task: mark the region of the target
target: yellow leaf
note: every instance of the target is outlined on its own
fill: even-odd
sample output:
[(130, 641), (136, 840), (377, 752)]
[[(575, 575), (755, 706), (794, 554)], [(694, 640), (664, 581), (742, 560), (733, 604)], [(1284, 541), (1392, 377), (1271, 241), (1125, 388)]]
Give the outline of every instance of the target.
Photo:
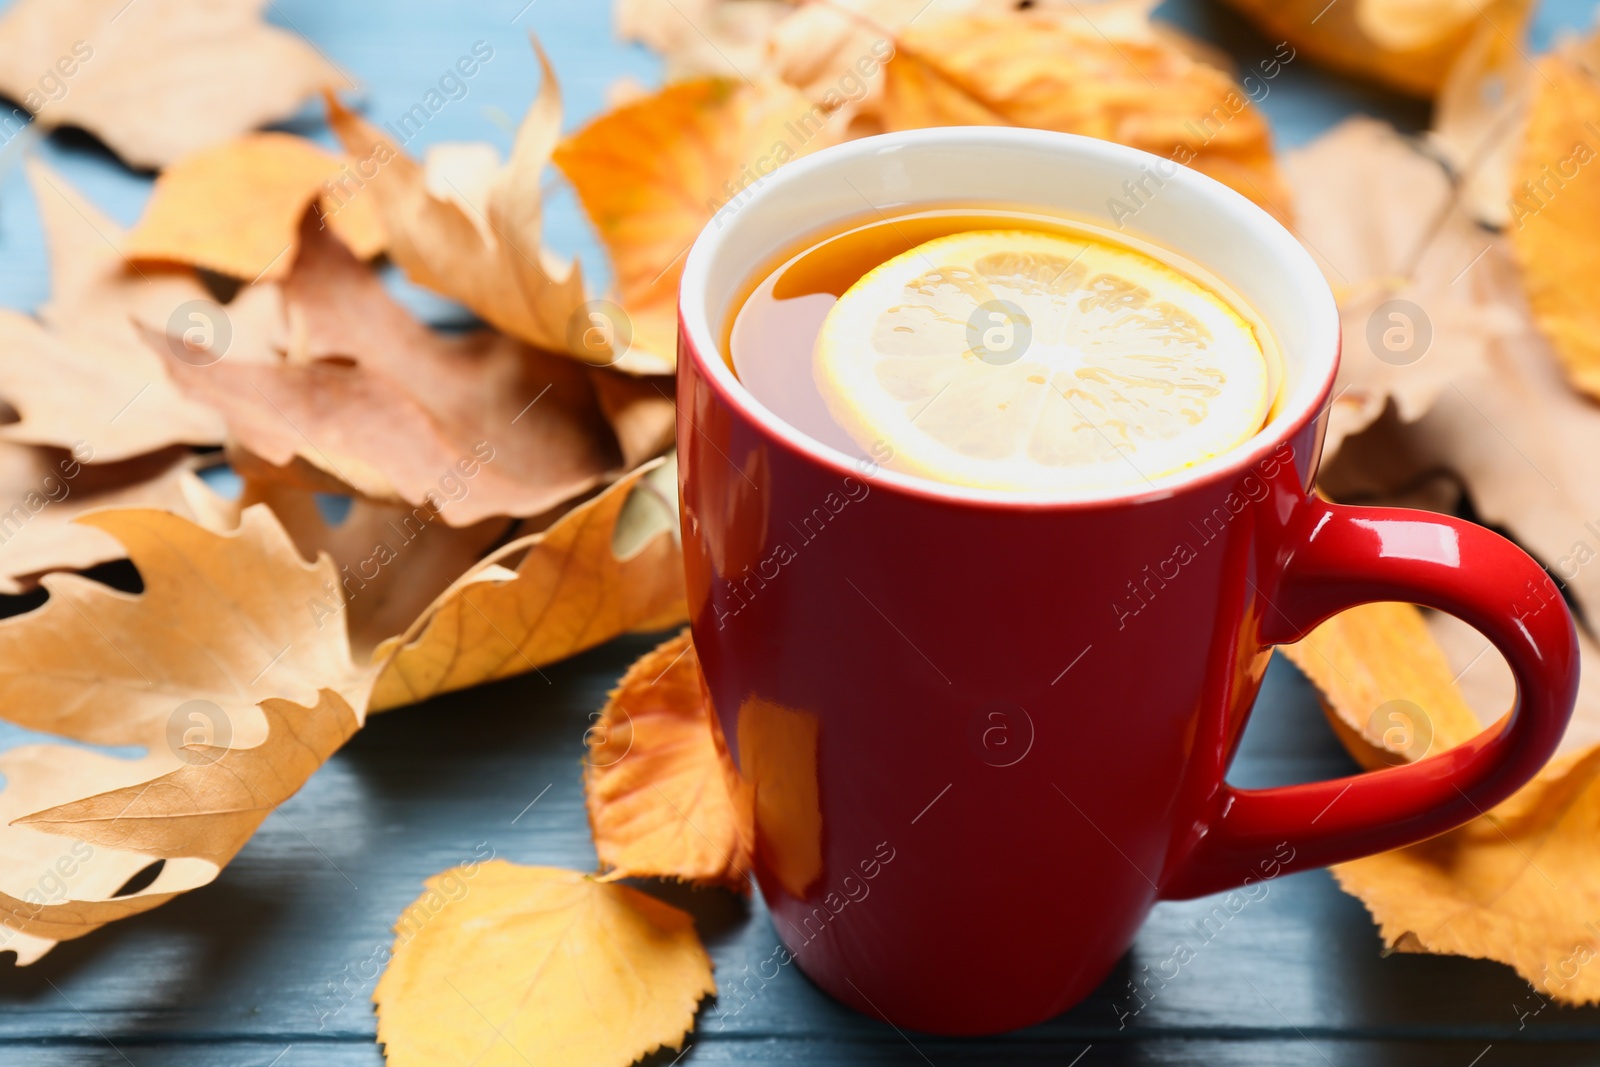
[(675, 462), (638, 468), (599, 495), (566, 513), (546, 530), (513, 541), (479, 563), (441, 594), (410, 630), (381, 644), (373, 657), (386, 665), (374, 691), (372, 707), (381, 710), (532, 670), (567, 657), (629, 631), (665, 629), (685, 619), (681, 552), (676, 539)]
[(0, 19), (0, 94), (22, 103), (44, 127), (78, 126), (98, 136), (131, 166), (154, 169), (250, 129), (286, 118), (321, 88), (350, 84), (349, 79), (298, 34), (266, 23), (261, 16), (267, 0), (214, 0), (200, 5), (187, 0), (19, 0)]
[(584, 1067), (625, 1067), (660, 1047), (679, 1048), (702, 998), (715, 993), (711, 962), (695, 933), (691, 916), (630, 887), (599, 882), (577, 872), (492, 861), (443, 872), (427, 881), (427, 892), (399, 918), (394, 953), (373, 994), (378, 1014), (378, 1035), (390, 1067), (524, 1067), (531, 1063)]
[[(1284, 217), (1288, 208), (1273, 159), (1269, 128), (1242, 88), (1226, 74), (1198, 60), (1170, 34), (1157, 33), (1147, 20), (1122, 18), (1100, 24), (1078, 11), (1045, 10), (999, 15), (960, 16), (929, 22), (914, 21), (901, 36), (895, 56), (888, 62), (881, 118), (890, 130), (966, 124), (1022, 126), (1080, 134), (1123, 143), (1201, 170)], [(1132, 215), (1139, 204), (1132, 198), (1124, 205)]]
[(329, 123), (355, 161), (352, 177), (328, 197), (335, 217), (365, 197), (375, 201), (389, 239), (389, 254), (411, 280), (457, 300), (506, 333), (541, 348), (632, 373), (665, 373), (672, 364), (639, 352), (579, 344), (589, 325), (582, 275), (576, 264), (564, 263), (542, 245), (541, 178), (560, 130), (561, 100), (552, 69), (541, 49), (542, 88), (518, 129), (509, 162), (501, 167), (491, 148), (466, 150), (460, 146), (430, 157), (426, 168), (410, 157), (387, 136), (328, 96)]
[(722, 885), (748, 892), (749, 858), (740, 834), (713, 733), (713, 715), (688, 630), (636, 660), (618, 684), (589, 734), (584, 774), (589, 818), (597, 853), (608, 880), (623, 877), (663, 877)]
[(1592, 281), (1600, 270), (1600, 184), (1588, 170), (1596, 169), (1600, 146), (1600, 80), (1576, 47), (1537, 60), (1540, 74), (1524, 140), (1513, 176), (1510, 235), (1536, 322), (1560, 356), (1571, 384), (1593, 398), (1600, 399), (1600, 318), (1593, 299)]
[[(1584, 671), (1578, 708), (1556, 760), (1518, 793), (1476, 820), (1427, 842), (1336, 866), (1333, 872), (1343, 888), (1363, 901), (1377, 922), (1386, 944), (1399, 951), (1443, 953), (1498, 960), (1512, 966), (1542, 994), (1569, 1003), (1600, 1001), (1600, 973), (1585, 965), (1600, 955), (1600, 935), (1592, 921), (1600, 906), (1600, 873), (1594, 862), (1594, 829), (1600, 813), (1600, 648), (1580, 635)], [(1282, 650), (1316, 683), (1335, 729), (1359, 761), (1370, 767), (1412, 762), (1460, 743), (1508, 708), (1512, 692), (1509, 671), (1480, 634), (1457, 620), (1399, 604), (1373, 604), (1350, 610), (1321, 625), (1299, 645)], [(1478, 699), (1470, 706), (1463, 691)]]
[[(58, 745), (34, 745), (0, 755), (5, 785), (0, 794), (0, 943), (33, 960), (58, 939), (82, 936), (110, 921), (141, 912), (212, 880), (277, 804), (288, 798), (361, 723), (375, 671), (353, 663), (342, 623), (324, 625), (310, 606), (337, 588), (331, 562), (306, 563), (268, 510), (246, 509), (235, 533), (215, 533), (170, 513), (132, 509), (100, 511), (79, 519), (120, 541), (143, 579), (144, 592), (132, 596), (75, 575), (54, 573), (41, 580), (51, 597), (35, 611), (0, 622), (0, 685), (8, 695), (4, 718), (23, 727), (90, 744), (144, 746), (148, 755), (131, 761)], [(156, 860), (166, 861), (153, 882), (140, 892), (118, 896), (121, 885)], [(65, 892), (40, 893), (40, 883), (66, 882)]]
[[(128, 236), (122, 252), (131, 260), (176, 262), (200, 267), (253, 282), (285, 278), (298, 256), (300, 218), (328, 185), (349, 168), (349, 162), (304, 139), (283, 133), (255, 133), (205, 149), (168, 166), (158, 177), (141, 220)], [(338, 214), (325, 212), (327, 225), (358, 258), (370, 259), (384, 249), (385, 237), (372, 198), (357, 198)]]
[(1531, 0), (1340, 0), (1227, 0), (1272, 37), (1282, 37), (1316, 61), (1347, 74), (1367, 78), (1397, 90), (1419, 96), (1432, 96), (1444, 83), (1455, 59), (1476, 37), (1492, 33), (1518, 37)]
[(740, 203), (746, 189), (780, 165), (840, 138), (828, 111), (782, 83), (764, 80), (752, 83), (720, 78), (705, 78), (673, 85), (654, 95), (608, 113), (562, 142), (555, 150), (554, 162), (566, 174), (610, 255), (622, 305), (630, 320), (634, 349), (649, 352), (670, 367), (675, 365), (677, 291), (683, 260), (694, 239), (717, 211)]

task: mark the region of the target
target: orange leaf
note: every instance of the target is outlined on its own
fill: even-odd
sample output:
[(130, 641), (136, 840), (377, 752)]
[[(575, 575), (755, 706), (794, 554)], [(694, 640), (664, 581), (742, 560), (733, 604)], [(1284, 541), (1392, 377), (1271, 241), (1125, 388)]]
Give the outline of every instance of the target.
[(1516, 36), (1532, 0), (1353, 0), (1227, 0), (1271, 36), (1285, 38), (1315, 60), (1344, 73), (1367, 78), (1397, 90), (1419, 96), (1432, 96), (1444, 83), (1457, 56), (1479, 36)]
[[(1042, 9), (1004, 15), (976, 15), (913, 23), (901, 37), (897, 52), (885, 67), (886, 82), (880, 117), (890, 130), (966, 124), (1021, 126), (1080, 134), (1127, 144), (1199, 169), (1280, 215), (1287, 215), (1287, 201), (1274, 163), (1269, 129), (1242, 89), (1225, 73), (1197, 60), (1173, 34), (1159, 33), (1143, 17), (1094, 22), (1079, 12)], [(1139, 204), (1132, 199), (1125, 205), (1131, 215)]]
[(1576, 47), (1538, 59), (1538, 87), (1513, 179), (1511, 242), (1536, 322), (1559, 354), (1571, 384), (1593, 398), (1600, 399), (1600, 319), (1593, 297), (1593, 280), (1600, 271), (1600, 186), (1586, 170), (1594, 167), (1600, 148), (1600, 79)]
[(553, 161), (568, 176), (611, 257), (622, 305), (631, 320), (633, 345), (675, 365), (677, 289), (684, 257), (695, 238), (717, 211), (740, 201), (744, 191), (777, 166), (838, 139), (828, 111), (785, 84), (768, 81), (749, 83), (719, 78), (706, 78), (673, 85), (654, 95), (608, 113), (559, 144)]
[[(159, 175), (142, 219), (128, 236), (123, 252), (130, 260), (180, 262), (255, 282), (286, 277), (298, 254), (300, 221), (309, 204), (320, 199), (323, 188), (348, 168), (348, 162), (304, 139), (283, 133), (256, 133), (209, 148), (176, 162)], [(369, 259), (382, 251), (386, 238), (371, 198), (357, 198), (335, 214), (324, 205), (325, 223), (358, 258)]]
[(636, 660), (614, 690), (588, 737), (585, 778), (589, 818), (599, 859), (608, 879), (627, 877), (665, 877), (748, 890), (749, 857), (740, 835), (713, 734), (713, 714), (688, 630)]

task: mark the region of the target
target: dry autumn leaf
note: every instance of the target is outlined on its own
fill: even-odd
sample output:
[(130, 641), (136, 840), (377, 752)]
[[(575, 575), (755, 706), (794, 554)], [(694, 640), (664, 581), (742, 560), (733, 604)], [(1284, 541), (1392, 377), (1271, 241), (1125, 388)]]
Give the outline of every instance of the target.
[(775, 167), (839, 139), (823, 105), (814, 105), (792, 87), (769, 80), (750, 83), (711, 77), (682, 83), (606, 114), (559, 144), (553, 159), (573, 185), (612, 262), (621, 303), (630, 321), (633, 350), (649, 352), (668, 368), (675, 366), (677, 289), (685, 254), (703, 227), (729, 203), (737, 204), (744, 190)]
[[(5, 693), (5, 718), (18, 725), (87, 744), (144, 746), (148, 755), (133, 762), (62, 745), (35, 745), (3, 754), (0, 837), (0, 938), (29, 962), (55, 941), (82, 936), (110, 921), (141, 912), (212, 880), (262, 821), (360, 725), (375, 671), (354, 665), (342, 625), (321, 626), (307, 605), (324, 596), (335, 569), (326, 561), (308, 565), (265, 507), (244, 512), (237, 531), (224, 535), (165, 512), (135, 509), (101, 511), (78, 520), (118, 539), (139, 571), (145, 590), (133, 596), (69, 573), (48, 575), (41, 581), (51, 596), (40, 609), (0, 622), (0, 687)], [(164, 862), (151, 884), (135, 893), (117, 895), (129, 878), (159, 860)], [(37, 885), (54, 874), (68, 883), (64, 897), (43, 899)]]
[(1532, 0), (1345, 0), (1341, 4), (1321, 0), (1227, 0), (1270, 35), (1285, 38), (1315, 60), (1337, 70), (1368, 79), (1416, 96), (1432, 96), (1444, 83), (1456, 58), (1476, 39), (1492, 35), (1519, 37)]
[(326, 519), (313, 492), (281, 483), (246, 478), (239, 499), (229, 504), (225, 527), (232, 528), (241, 511), (258, 502), (269, 506), (308, 561), (324, 553), (338, 570), (337, 582), (324, 589), (324, 598), (308, 607), (322, 625), (330, 625), (342, 612), (354, 657), (359, 662), (368, 661), (379, 643), (409, 627), (435, 598), (508, 532), (513, 520), (498, 516), (460, 529), (444, 523), (432, 509), (387, 505), (359, 498), (350, 499), (347, 512), (335, 523)]
[[(52, 297), (33, 317), (0, 311), (0, 397), (19, 413), (20, 420), (0, 428), (0, 440), (70, 449), (88, 446), (94, 463), (110, 463), (181, 444), (221, 444), (224, 425), (215, 411), (180, 394), (167, 376), (161, 359), (142, 344), (138, 323), (169, 324), (185, 332), (198, 323), (211, 330), (220, 322), (231, 322), (233, 340), (213, 333), (210, 338), (237, 360), (259, 359), (281, 316), (276, 286), (249, 287), (224, 309), (211, 298), (191, 270), (133, 269), (118, 251), (124, 232), (56, 175), (35, 161), (28, 166), (50, 256)], [(184, 358), (194, 358), (195, 348), (180, 344)]]
[[(1379, 120), (1356, 118), (1345, 122), (1286, 158), (1283, 170), (1293, 188), (1297, 234), (1318, 263), (1338, 299), (1344, 342), (1323, 460), (1330, 463), (1347, 437), (1368, 427), (1392, 404), (1402, 422), (1413, 422), (1425, 416), (1454, 383), (1487, 367), (1492, 349), (1522, 333), (1523, 317), (1501, 240), (1482, 230), (1460, 207), (1444, 169)], [(1387, 189), (1384, 196), (1372, 196), (1373, 187)]]
[(571, 510), (544, 531), (515, 540), (488, 556), (441, 594), (409, 630), (381, 645), (374, 657), (386, 665), (373, 694), (372, 708), (382, 710), (535, 669), (580, 652), (627, 631), (666, 629), (685, 620), (681, 551), (676, 540), (676, 466), (671, 460), (635, 470), (596, 497)]
[(155, 507), (193, 519), (209, 512), (211, 492), (194, 474), (196, 463), (186, 450), (174, 448), (111, 464), (89, 465), (87, 453), (0, 443), (0, 594), (17, 594), (35, 587), (39, 576), (53, 571), (80, 570), (124, 557), (122, 546), (114, 537), (95, 527), (71, 521), (88, 511), (105, 507)]
[(0, 19), (0, 93), (22, 103), (44, 127), (77, 126), (94, 133), (130, 165), (154, 169), (250, 129), (288, 117), (320, 89), (351, 84), (314, 46), (292, 33), (268, 24), (260, 17), (269, 0), (214, 0), (201, 4), (178, 0), (17, 0)]
[[(1589, 918), (1600, 905), (1600, 879), (1593, 862), (1593, 825), (1600, 816), (1600, 648), (1580, 634), (1584, 672), (1577, 711), (1555, 760), (1513, 797), (1467, 825), (1423, 843), (1334, 867), (1340, 886), (1362, 900), (1377, 921), (1386, 944), (1401, 951), (1442, 953), (1496, 959), (1513, 967), (1541, 993), (1570, 1004), (1600, 1001), (1600, 979), (1582, 966), (1600, 952)], [(1508, 669), (1482, 636), (1460, 621), (1400, 604), (1376, 604), (1348, 611), (1320, 626), (1299, 645), (1284, 650), (1319, 686), (1331, 720), (1353, 754), (1367, 766), (1411, 762), (1463, 741), (1509, 709), (1512, 691)]]
[(1510, 236), (1534, 318), (1560, 357), (1572, 386), (1600, 400), (1600, 325), (1590, 283), (1600, 270), (1600, 190), (1593, 181), (1578, 180), (1600, 154), (1600, 79), (1590, 62), (1598, 51), (1593, 40), (1586, 49), (1575, 45), (1537, 60), (1539, 74), (1524, 140), (1514, 168)]
[[(620, 465), (620, 456), (585, 367), (489, 330), (448, 338), (417, 322), (387, 294), (379, 280), (308, 213), (302, 225), (299, 256), (282, 292), (291, 337), (288, 356), (267, 362), (222, 361), (201, 365), (172, 355), (167, 369), (182, 391), (222, 413), (236, 445), (288, 478), (331, 479), (374, 500), (408, 504), (453, 526), (470, 526), (492, 517), (536, 515), (595, 487)], [(170, 349), (166, 338), (155, 338), (153, 348)]]
[(687, 629), (637, 660), (621, 679), (587, 737), (584, 778), (591, 831), (606, 881), (626, 877), (661, 877), (726, 886), (748, 892), (750, 861), (746, 843), (749, 833), (741, 834), (714, 739), (711, 706)]
[(687, 914), (628, 886), (600, 882), (578, 872), (492, 861), (442, 872), (427, 881), (427, 892), (399, 918), (394, 953), (373, 995), (378, 1015), (378, 1035), (390, 1067), (508, 1067), (532, 1063), (624, 1067), (659, 1048), (678, 1049), (692, 1025), (699, 1000), (715, 993), (712, 966)]
[(328, 96), (329, 122), (355, 161), (355, 187), (341, 199), (340, 207), (366, 196), (374, 199), (389, 237), (389, 253), (413, 281), (460, 301), (494, 326), (535, 346), (631, 373), (663, 373), (672, 370), (672, 361), (629, 348), (624, 339), (591, 345), (583, 343), (591, 324), (580, 270), (544, 248), (541, 236), (541, 178), (559, 134), (561, 102), (553, 72), (541, 49), (541, 90), (519, 126), (509, 162), (501, 168), (491, 149), (455, 150), (430, 158), (427, 168), (410, 158), (384, 134)]
[[(1092, 136), (1134, 146), (1205, 172), (1283, 217), (1288, 205), (1274, 161), (1269, 128), (1244, 91), (1229, 75), (1200, 61), (1170, 34), (1158, 33), (1146, 18), (1094, 18), (1076, 8), (1030, 10), (1004, 15), (971, 15), (911, 24), (900, 36), (896, 53), (885, 67), (886, 82), (879, 115), (887, 130), (970, 124), (1023, 126)], [(1127, 203), (1128, 215), (1137, 212), (1138, 202)], [(1278, 68), (1292, 53), (1272, 59)]]
[(384, 249), (385, 235), (372, 198), (353, 198), (344, 210), (334, 212), (322, 193), (338, 179), (348, 180), (349, 162), (306, 140), (285, 133), (255, 133), (213, 146), (182, 159), (160, 172), (139, 224), (128, 234), (121, 251), (129, 260), (188, 264), (252, 282), (283, 279), (296, 260), (300, 222), (310, 204), (317, 202), (329, 228), (359, 259), (370, 259)]

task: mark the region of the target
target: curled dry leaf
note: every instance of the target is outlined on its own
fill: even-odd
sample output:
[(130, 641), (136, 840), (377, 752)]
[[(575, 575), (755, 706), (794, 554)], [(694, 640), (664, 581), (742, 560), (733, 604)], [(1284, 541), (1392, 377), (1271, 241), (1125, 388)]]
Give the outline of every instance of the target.
[(329, 121), (355, 162), (358, 182), (333, 210), (367, 196), (375, 200), (388, 234), (390, 255), (413, 281), (455, 299), (504, 332), (546, 350), (562, 352), (588, 363), (613, 366), (630, 373), (665, 373), (673, 364), (605, 337), (595, 344), (585, 344), (591, 323), (580, 270), (544, 249), (541, 237), (541, 175), (557, 140), (562, 115), (559, 90), (546, 56), (539, 50), (542, 77), (541, 90), (520, 125), (508, 164), (487, 166), (492, 149), (455, 150), (431, 156), (426, 168), (408, 156), (387, 136), (328, 96)]
[(182, 263), (253, 282), (283, 279), (296, 261), (301, 221), (311, 203), (318, 203), (332, 232), (361, 259), (369, 259), (382, 251), (386, 239), (372, 198), (354, 198), (335, 214), (323, 193), (352, 181), (349, 162), (296, 135), (271, 132), (251, 134), (205, 149), (174, 163), (159, 174), (140, 222), (128, 235), (122, 251), (130, 260)]
[(1269, 36), (1285, 38), (1315, 60), (1341, 72), (1365, 78), (1416, 96), (1433, 96), (1444, 83), (1456, 58), (1476, 40), (1491, 34), (1519, 37), (1531, 0), (1345, 0), (1228, 0), (1229, 4), (1247, 15)]
[(676, 537), (676, 465), (671, 460), (636, 469), (594, 498), (567, 512), (546, 530), (516, 540), (496, 551), (454, 582), (406, 632), (381, 644), (374, 657), (385, 665), (371, 703), (377, 711), (532, 670), (577, 653), (627, 631), (664, 629), (685, 621), (681, 552)]
[(43, 127), (78, 126), (96, 135), (132, 166), (157, 168), (255, 127), (286, 118), (321, 88), (351, 84), (347, 78), (300, 36), (268, 24), (260, 17), (269, 0), (215, 0), (201, 5), (184, 0), (18, 0), (0, 20), (0, 93), (22, 103)]
[(711, 962), (696, 935), (691, 916), (630, 887), (599, 882), (578, 872), (492, 860), (440, 873), (427, 881), (427, 891), (400, 916), (393, 955), (373, 994), (378, 1014), (378, 1035), (390, 1067), (439, 1067), (544, 1063), (607, 1067), (625, 1067), (658, 1048), (680, 1048), (701, 998), (715, 993)]
[(1600, 186), (1583, 170), (1600, 158), (1600, 79), (1594, 64), (1600, 61), (1600, 37), (1582, 47), (1574, 45), (1538, 60), (1539, 75), (1525, 136), (1514, 170), (1510, 236), (1535, 320), (1560, 357), (1572, 386), (1600, 400), (1600, 316), (1593, 298), (1592, 281), (1600, 272)]
[(689, 632), (685, 630), (634, 662), (612, 693), (600, 717), (589, 732), (584, 776), (589, 819), (596, 850), (607, 880), (626, 877), (662, 877), (725, 886), (748, 892), (750, 857), (725, 780), (713, 731), (713, 714)]
[[(1600, 1001), (1600, 978), (1586, 964), (1600, 954), (1592, 919), (1600, 905), (1600, 877), (1593, 862), (1593, 828), (1600, 815), (1600, 648), (1580, 634), (1584, 670), (1578, 707), (1556, 759), (1513, 797), (1467, 825), (1423, 843), (1338, 866), (1333, 870), (1342, 887), (1363, 901), (1378, 923), (1385, 942), (1395, 949), (1496, 959), (1513, 967), (1541, 993), (1570, 1004)], [(1286, 653), (1311, 676), (1339, 733), (1359, 760), (1370, 767), (1410, 762), (1454, 746), (1508, 711), (1513, 693), (1508, 669), (1482, 636), (1458, 620), (1396, 603), (1357, 608), (1328, 621)], [(1524, 609), (1543, 610), (1534, 599)]]
[(631, 325), (633, 351), (649, 352), (666, 370), (675, 365), (677, 291), (684, 258), (697, 235), (719, 210), (740, 204), (743, 191), (779, 165), (833, 142), (840, 136), (824, 106), (812, 103), (791, 87), (768, 79), (752, 83), (728, 79), (710, 78), (680, 83), (605, 115), (559, 144), (553, 159), (569, 179), (611, 257), (621, 303)]
[[(0, 794), (0, 927), (0, 943), (28, 963), (56, 941), (85, 935), (107, 922), (147, 910), (213, 879), (278, 803), (286, 799), (360, 725), (374, 673), (353, 664), (342, 624), (322, 625), (309, 608), (336, 574), (328, 561), (306, 564), (267, 508), (247, 509), (234, 533), (218, 533), (166, 512), (132, 509), (101, 511), (79, 519), (120, 541), (141, 575), (145, 591), (133, 596), (71, 574), (53, 574), (41, 579), (50, 597), (40, 609), (0, 622), (0, 688), (5, 694), (5, 718), (17, 725), (91, 745), (144, 746), (147, 756), (131, 761), (60, 745), (33, 745), (0, 755), (5, 784)], [(152, 883), (136, 893), (116, 895), (129, 878), (158, 860), (166, 861)], [(64, 896), (47, 900), (39, 887), (58, 877), (68, 884)]]
[(221, 361), (202, 365), (170, 355), (168, 338), (153, 338), (153, 347), (169, 353), (168, 371), (184, 392), (223, 413), (236, 446), (276, 468), (279, 478), (306, 478), (307, 470), (378, 501), (408, 504), (453, 526), (471, 526), (491, 517), (538, 514), (599, 485), (621, 460), (585, 368), (490, 330), (448, 338), (417, 322), (385, 292), (381, 282), (308, 213), (302, 225), (299, 258), (283, 289), (291, 336), (289, 355), (266, 362)]
[(0, 440), (91, 451), (93, 463), (114, 462), (179, 444), (214, 445), (223, 440), (223, 422), (213, 410), (180, 394), (169, 380), (160, 358), (141, 344), (137, 322), (169, 324), (186, 330), (196, 319), (208, 327), (229, 320), (240, 341), (229, 350), (239, 359), (256, 358), (256, 339), (270, 336), (279, 311), (275, 286), (250, 287), (224, 310), (206, 293), (193, 272), (131, 268), (118, 251), (124, 232), (42, 164), (30, 163), (29, 172), (50, 256), (52, 297), (35, 318), (0, 310), (0, 396), (21, 418), (0, 428)]
[[(1143, 14), (1144, 5), (1117, 4), (1114, 15), (1050, 9), (956, 17), (908, 25), (885, 69), (886, 84), (879, 115), (889, 130), (968, 124), (1022, 126), (1094, 136), (1143, 149), (1207, 173), (1277, 214), (1286, 216), (1287, 202), (1274, 161), (1269, 128), (1246, 94), (1227, 74), (1199, 60), (1170, 33), (1158, 33)], [(1141, 202), (1131, 196), (1116, 221), (1136, 213)], [(1294, 53), (1271, 57), (1274, 73)]]
[(210, 490), (194, 474), (196, 463), (185, 449), (174, 448), (110, 464), (89, 465), (87, 453), (0, 443), (0, 594), (19, 594), (35, 587), (40, 576), (53, 571), (80, 570), (125, 557), (121, 543), (101, 529), (72, 521), (85, 512), (106, 507), (154, 507), (196, 520), (209, 513), (215, 502)]
[(228, 503), (226, 528), (237, 524), (239, 512), (258, 502), (271, 508), (307, 561), (325, 553), (337, 569), (339, 577), (325, 588), (323, 599), (306, 606), (326, 626), (342, 611), (353, 654), (358, 662), (368, 661), (379, 642), (406, 630), (441, 592), (479, 560), (486, 550), (506, 534), (513, 520), (496, 516), (465, 527), (451, 527), (429, 508), (387, 505), (360, 498), (350, 499), (347, 511), (336, 524), (326, 519), (313, 492), (280, 482), (246, 478), (239, 500)]
[[(1495, 348), (1521, 334), (1524, 320), (1502, 240), (1482, 230), (1458, 203), (1445, 170), (1380, 121), (1360, 118), (1348, 120), (1287, 158), (1283, 168), (1293, 188), (1297, 233), (1322, 269), (1339, 303), (1344, 345), (1331, 411), (1324, 463), (1330, 462), (1346, 438), (1372, 424), (1390, 403), (1404, 423), (1419, 420), (1461, 379), (1484, 371)], [(1384, 196), (1371, 195), (1377, 186), (1388, 190)]]

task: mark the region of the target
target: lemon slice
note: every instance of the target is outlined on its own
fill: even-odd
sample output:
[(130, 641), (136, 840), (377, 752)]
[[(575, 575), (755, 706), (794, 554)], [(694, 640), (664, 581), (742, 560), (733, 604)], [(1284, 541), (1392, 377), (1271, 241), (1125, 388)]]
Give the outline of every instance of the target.
[(891, 466), (942, 481), (1007, 490), (1088, 490), (1140, 485), (1223, 453), (1253, 435), (1265, 421), (1271, 397), (1269, 364), (1252, 327), (1225, 300), (1156, 258), (1111, 243), (1028, 230), (967, 231), (930, 240), (875, 267), (845, 292), (825, 319), (814, 349), (814, 376), (832, 417), (864, 448), (886, 441), (895, 451)]

